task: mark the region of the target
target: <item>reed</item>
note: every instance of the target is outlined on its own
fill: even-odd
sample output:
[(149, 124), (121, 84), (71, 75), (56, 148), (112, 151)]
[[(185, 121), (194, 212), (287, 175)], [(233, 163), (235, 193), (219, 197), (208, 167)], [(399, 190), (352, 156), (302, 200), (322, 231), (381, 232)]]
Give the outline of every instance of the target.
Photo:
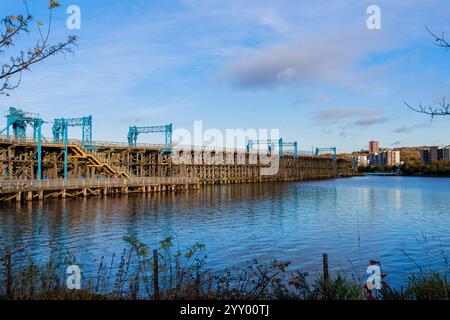
[[(290, 263), (276, 260), (268, 263), (260, 263), (254, 259), (241, 267), (228, 268), (218, 273), (207, 268), (203, 244), (197, 243), (184, 250), (175, 250), (173, 237), (165, 238), (157, 244), (157, 248), (153, 250), (133, 236), (127, 236), (123, 238), (126, 245), (119, 258), (114, 255), (108, 260), (102, 257), (96, 270), (90, 273), (92, 277), (88, 278), (82, 265), (82, 290), (69, 290), (66, 285), (66, 269), (68, 265), (78, 264), (75, 256), (61, 248), (51, 246), (48, 262), (40, 263), (31, 258), (25, 249), (13, 251), (6, 247), (0, 249), (0, 299), (30, 299), (34, 300), (47, 299), (76, 299), (86, 300), (109, 299), (157, 299), (172, 300), (195, 299), (213, 300), (218, 299), (237, 300), (260, 299), (343, 300), (364, 300), (373, 298), (369, 291), (361, 284), (349, 279), (342, 273), (331, 275), (324, 267), (325, 278), (323, 273), (318, 273), (314, 276), (302, 271), (288, 271)], [(428, 272), (421, 272), (410, 275), (405, 289), (398, 290), (384, 285), (376, 298), (389, 300), (418, 299), (449, 299), (448, 273)]]

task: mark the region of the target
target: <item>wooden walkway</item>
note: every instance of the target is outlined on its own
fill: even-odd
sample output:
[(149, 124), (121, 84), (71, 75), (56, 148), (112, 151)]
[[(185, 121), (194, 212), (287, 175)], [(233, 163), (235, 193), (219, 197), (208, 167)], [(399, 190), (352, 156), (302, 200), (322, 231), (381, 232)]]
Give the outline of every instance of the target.
[(23, 201), (42, 200), (50, 198), (84, 197), (92, 195), (96, 196), (112, 194), (145, 193), (155, 192), (178, 191), (186, 191), (190, 189), (200, 189), (200, 179), (193, 178), (171, 177), (150, 177), (148, 178), (129, 178), (131, 179), (116, 178), (110, 179), (106, 178), (94, 179), (71, 179), (65, 180), (61, 179), (45, 180), (0, 180), (0, 202), (5, 202), (14, 201), (19, 202)]

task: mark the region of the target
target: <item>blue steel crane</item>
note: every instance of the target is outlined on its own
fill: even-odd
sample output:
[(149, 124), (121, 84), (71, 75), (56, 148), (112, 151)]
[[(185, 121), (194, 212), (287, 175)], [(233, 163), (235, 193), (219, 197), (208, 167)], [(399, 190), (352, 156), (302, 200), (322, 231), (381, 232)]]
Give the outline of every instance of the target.
[(42, 148), (41, 144), (42, 136), (42, 125), (44, 122), (37, 114), (26, 112), (14, 107), (10, 107), (6, 115), (7, 121), (7, 127), (0, 131), (0, 135), (6, 132), (6, 135), (9, 139), (11, 136), (11, 127), (13, 132), (13, 138), (17, 140), (26, 140), (26, 130), (29, 125), (33, 128), (33, 141), (37, 141), (37, 145), (38, 169), (36, 178), (41, 180), (42, 166)]
[(267, 139), (269, 140), (248, 140), (247, 147), (248, 154), (253, 147), (253, 146), (262, 145), (267, 145), (268, 149), (269, 153), (270, 151), (271, 153), (275, 146), (275, 144), (279, 144), (281, 140), (282, 139), (277, 140), (273, 140)]
[(88, 148), (92, 148), (92, 116), (86, 116), (88, 117), (74, 118), (67, 118), (55, 119), (52, 129), (55, 144), (63, 142), (68, 145), (68, 127), (82, 127), (82, 137), (81, 141), (82, 145)]
[(283, 158), (284, 152), (283, 154), (284, 147), (293, 147), (294, 149), (294, 158), (298, 160), (298, 145), (297, 141), (291, 142), (284, 142), (282, 138), (281, 138), (277, 140), (248, 140), (247, 147), (247, 152), (251, 152), (249, 151), (256, 145), (267, 145), (268, 147), (268, 151), (271, 152), (274, 148), (276, 144), (278, 144), (279, 150), (279, 156)]
[(281, 138), (280, 141), (280, 156), (282, 157), (283, 155), (284, 147), (293, 147), (294, 157), (295, 160), (299, 159), (298, 158), (298, 143), (297, 141), (291, 142), (284, 142)]
[(315, 155), (319, 155), (322, 152), (332, 152), (333, 154), (333, 160), (335, 161), (337, 160), (336, 151), (336, 147), (330, 147), (328, 148), (316, 148), (315, 153)]
[(164, 133), (165, 137), (165, 149), (161, 150), (161, 154), (169, 153), (173, 153), (172, 146), (173, 148), (172, 141), (172, 123), (167, 125), (157, 126), (148, 126), (144, 127), (130, 126), (127, 138), (128, 138), (128, 142), (129, 146), (137, 146), (137, 141), (138, 135), (144, 133)]
[(31, 113), (23, 111), (14, 107), (10, 107), (6, 115), (7, 121), (7, 125), (4, 129), (0, 131), (0, 135), (6, 132), (6, 135), (9, 139), (12, 127), (13, 133), (13, 138), (17, 140), (26, 140), (26, 130), (29, 125), (33, 128), (33, 140), (36, 140), (42, 125), (44, 122), (39, 116), (38, 114)]
[(81, 142), (83, 146), (90, 150), (94, 149), (92, 145), (92, 116), (86, 116), (88, 117), (74, 118), (65, 118), (55, 119), (52, 127), (54, 142), (57, 143), (64, 143), (65, 148), (64, 155), (64, 178), (67, 179), (68, 177), (68, 148), (69, 140), (68, 133), (69, 127), (82, 127), (82, 138)]

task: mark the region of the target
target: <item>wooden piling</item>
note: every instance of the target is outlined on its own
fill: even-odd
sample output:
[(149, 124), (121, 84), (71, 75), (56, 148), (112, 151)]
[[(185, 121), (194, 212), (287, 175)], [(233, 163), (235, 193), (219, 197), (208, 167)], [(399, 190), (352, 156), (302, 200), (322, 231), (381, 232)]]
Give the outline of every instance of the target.
[(325, 252), (323, 255), (323, 274), (324, 286), (326, 298), (328, 298), (329, 280), (329, 275), (328, 260), (328, 256)]
[(8, 249), (8, 251), (6, 253), (5, 259), (5, 263), (6, 281), (6, 293), (8, 297), (11, 297), (12, 293), (12, 284), (11, 265), (11, 254)]
[(159, 275), (158, 256), (158, 251), (159, 250), (155, 249), (153, 251), (153, 276), (154, 292), (154, 296), (155, 300), (159, 300), (159, 281), (158, 277)]

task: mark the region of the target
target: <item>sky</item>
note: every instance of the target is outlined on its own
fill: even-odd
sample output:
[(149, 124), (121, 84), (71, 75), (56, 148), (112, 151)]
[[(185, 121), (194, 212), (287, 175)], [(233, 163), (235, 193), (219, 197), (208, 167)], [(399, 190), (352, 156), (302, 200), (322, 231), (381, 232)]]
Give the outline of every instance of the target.
[[(437, 33), (450, 32), (450, 7), (446, 1), (366, 1), (362, 0), (312, 1), (237, 1), (191, 0), (171, 1), (67, 0), (54, 12), (51, 39), (55, 44), (71, 34), (78, 36), (78, 47), (74, 54), (53, 57), (23, 73), (21, 86), (9, 96), (0, 96), (0, 112), (5, 112), (11, 106), (38, 113), (49, 122), (55, 118), (93, 115), (95, 141), (126, 141), (129, 125), (145, 126), (173, 123), (174, 129), (183, 128), (193, 131), (194, 121), (203, 121), (203, 129), (280, 129), (280, 135), (286, 140), (297, 140), (302, 151), (317, 147), (337, 146), (339, 153), (367, 148), (368, 140), (379, 140), (382, 147), (389, 147), (450, 144), (448, 137), (450, 117), (433, 118), (412, 111), (403, 103), (435, 105), (450, 92), (450, 51), (435, 46), (425, 26)], [(24, 13), (23, 0), (0, 0), (0, 16)], [(72, 4), (81, 8), (81, 30), (70, 30), (66, 27), (67, 9)], [(29, 6), (35, 20), (47, 22), (48, 4), (47, 0), (30, 0)], [(366, 24), (368, 18), (367, 7), (373, 4), (378, 5), (381, 13), (381, 29), (369, 30)], [(22, 47), (30, 46), (38, 38), (33, 30), (27, 35), (23, 35), (14, 49), (0, 55), (2, 62)], [(162, 137), (155, 135), (139, 136), (139, 142), (160, 142)], [(44, 132), (49, 135), (51, 124), (45, 124)], [(78, 130), (71, 130), (71, 138), (77, 138)], [(5, 127), (5, 119), (1, 118), (0, 127)]]

